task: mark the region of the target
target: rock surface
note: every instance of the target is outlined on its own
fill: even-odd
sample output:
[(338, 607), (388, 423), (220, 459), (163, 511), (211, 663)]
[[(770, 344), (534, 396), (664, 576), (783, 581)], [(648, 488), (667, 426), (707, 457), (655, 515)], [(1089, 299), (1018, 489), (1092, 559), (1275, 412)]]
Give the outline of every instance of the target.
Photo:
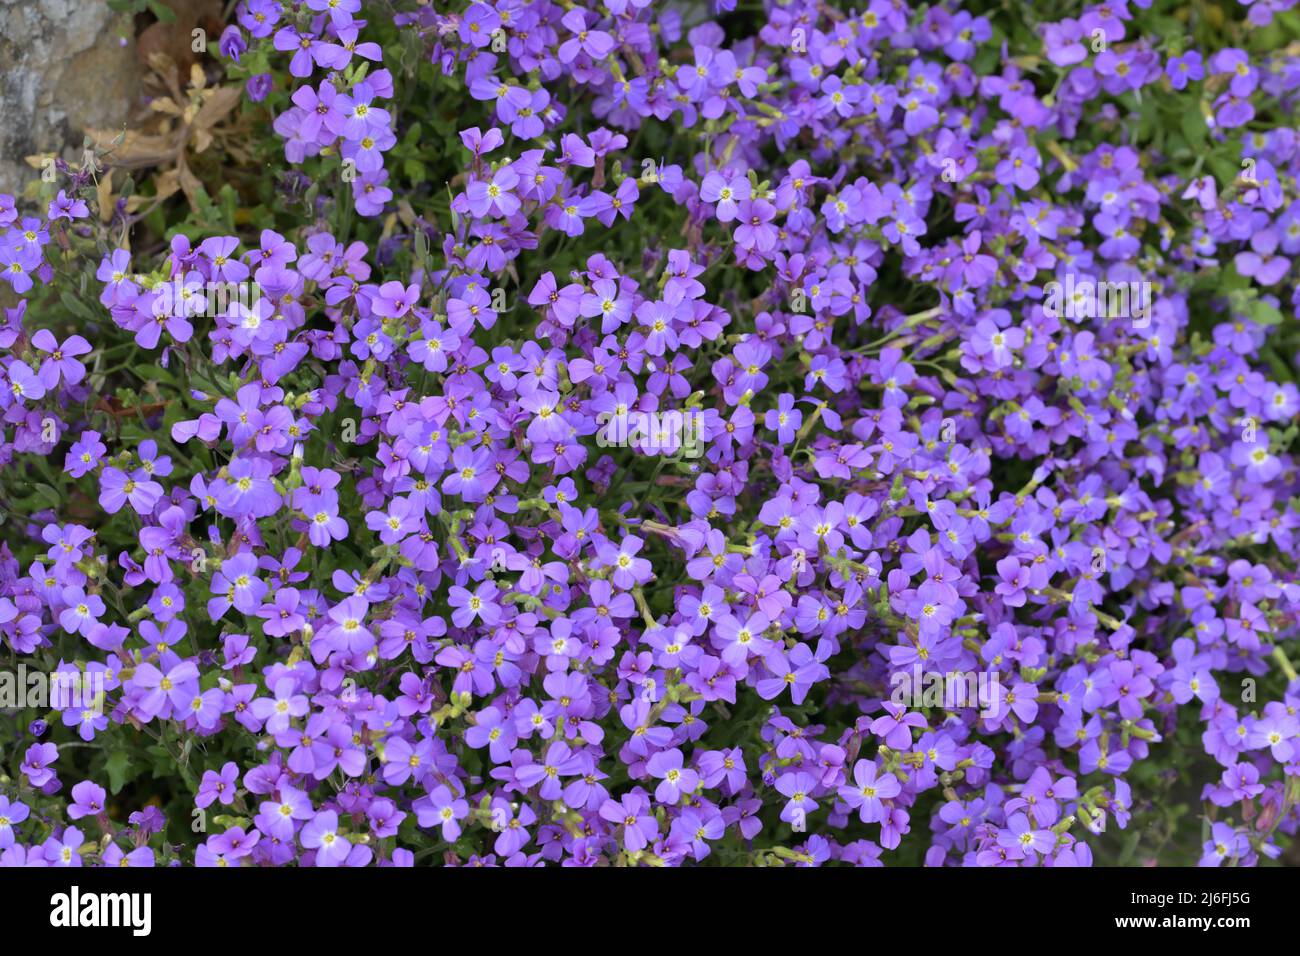
[(0, 0), (0, 191), (20, 195), (26, 183), (40, 174), (25, 163), (24, 156), (57, 150), (72, 163), (80, 162), (83, 129), (121, 127), (139, 96), (140, 70), (131, 41), (121, 41), (121, 19), (101, 0)]

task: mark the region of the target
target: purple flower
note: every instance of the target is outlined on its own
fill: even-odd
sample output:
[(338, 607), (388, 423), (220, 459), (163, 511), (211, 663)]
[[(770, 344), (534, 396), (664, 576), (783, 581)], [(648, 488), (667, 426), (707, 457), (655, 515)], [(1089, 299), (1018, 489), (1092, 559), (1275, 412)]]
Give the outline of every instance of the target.
[(305, 848), (316, 850), (316, 866), (331, 867), (340, 865), (347, 859), (352, 847), (351, 842), (339, 833), (339, 816), (334, 810), (326, 810), (315, 815), (302, 829), (300, 836), (302, 844)]
[(997, 840), (999, 846), (1014, 849), (1030, 857), (1036, 854), (1047, 854), (1056, 845), (1056, 838), (1051, 831), (1033, 828), (1027, 816), (1022, 813), (1016, 813), (1008, 819), (1007, 828), (998, 833)]
[(677, 747), (656, 753), (647, 761), (646, 768), (649, 773), (661, 781), (655, 790), (655, 800), (666, 805), (676, 804), (683, 794), (692, 793), (699, 784), (700, 779), (697, 772), (683, 766), (684, 757)]
[(104, 811), (106, 796), (106, 791), (91, 781), (83, 781), (73, 787), (71, 794), (74, 801), (67, 808), (68, 815), (73, 819), (80, 819), (87, 816), (96, 816)]
[(18, 771), (26, 777), (31, 786), (43, 789), (56, 779), (54, 771), (48, 768), (60, 757), (57, 746), (52, 743), (30, 745), (27, 750)]
[(659, 826), (654, 817), (649, 814), (649, 802), (641, 793), (634, 792), (624, 795), (620, 800), (608, 799), (602, 804), (599, 812), (601, 818), (622, 829), (622, 844), (628, 852), (637, 852), (642, 850), (659, 835)]
[(902, 791), (899, 782), (893, 775), (888, 774), (878, 777), (878, 765), (872, 761), (860, 760), (855, 763), (853, 775), (854, 784), (839, 787), (838, 794), (851, 808), (858, 809), (861, 821), (865, 823), (879, 822), (882, 818), (885, 806), (882, 802), (898, 795)]

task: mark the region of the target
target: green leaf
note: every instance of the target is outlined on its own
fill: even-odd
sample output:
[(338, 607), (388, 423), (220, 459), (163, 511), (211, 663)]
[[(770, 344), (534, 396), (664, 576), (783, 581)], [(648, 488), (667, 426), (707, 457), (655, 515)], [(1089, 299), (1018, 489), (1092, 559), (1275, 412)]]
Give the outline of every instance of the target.
[(1262, 300), (1255, 300), (1251, 305), (1250, 311), (1251, 317), (1257, 324), (1268, 326), (1277, 325), (1281, 323), (1283, 317), (1281, 312), (1275, 307)]
[(115, 795), (120, 792), (125, 784), (135, 776), (127, 751), (120, 749), (114, 749), (107, 758), (105, 768), (109, 776), (110, 792)]
[(1216, 178), (1221, 189), (1234, 182), (1240, 171), (1240, 167), (1234, 160), (1227, 158), (1221, 154), (1212, 154), (1207, 157), (1207, 165)]
[(48, 507), (52, 509), (58, 509), (62, 503), (62, 499), (58, 491), (48, 484), (38, 484), (35, 486), (36, 494), (36, 498)]
[(1187, 108), (1183, 110), (1181, 118), (1181, 129), (1188, 144), (1194, 148), (1204, 142), (1208, 131), (1204, 118), (1198, 109)]
[(77, 317), (89, 321), (96, 321), (98, 317), (90, 306), (82, 300), (77, 298), (73, 293), (66, 289), (60, 292), (60, 303), (70, 312)]
[(161, 22), (166, 23), (170, 23), (176, 21), (176, 16), (173, 11), (159, 0), (147, 0), (148, 7)]
[(175, 384), (176, 380), (172, 374), (160, 366), (153, 364), (142, 363), (133, 367), (132, 371), (141, 378), (147, 380), (155, 380), (165, 382), (169, 384)]
[(231, 232), (235, 231), (236, 210), (239, 202), (238, 197), (231, 185), (228, 183), (223, 186), (218, 195), (221, 206), (221, 211), (224, 223), (229, 228)]

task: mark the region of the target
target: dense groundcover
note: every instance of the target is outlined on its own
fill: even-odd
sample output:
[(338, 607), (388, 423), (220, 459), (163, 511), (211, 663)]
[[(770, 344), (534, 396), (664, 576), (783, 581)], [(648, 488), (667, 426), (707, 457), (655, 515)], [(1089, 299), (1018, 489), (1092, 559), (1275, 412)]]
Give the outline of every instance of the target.
[(0, 348), (0, 865), (729, 865), (1247, 865), (1285, 861), (1300, 819), (1296, 415), (1300, 16), (1289, 1), (1075, 5), (768, 2), (447, 3), (241, 0), (224, 31), (171, 74), (169, 170), (135, 134), (95, 142), (81, 163), (47, 162), (23, 197), (0, 196), (0, 274), (11, 291)]

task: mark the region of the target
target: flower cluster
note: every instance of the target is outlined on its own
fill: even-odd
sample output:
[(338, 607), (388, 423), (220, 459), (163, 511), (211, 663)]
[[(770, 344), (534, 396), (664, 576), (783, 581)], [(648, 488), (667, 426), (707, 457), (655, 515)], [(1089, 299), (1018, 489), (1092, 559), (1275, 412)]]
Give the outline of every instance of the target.
[[(597, 6), (516, 0), (391, 14), (357, 0), (242, 0), (218, 47), (313, 192), (307, 217), (227, 231), (178, 229), (155, 251), (95, 247), (94, 184), (82, 170), (30, 217), (0, 196), (0, 270), (20, 300), (0, 327), (0, 661), (71, 672), (94, 697), (23, 717), (17, 748), (0, 751), (0, 865), (410, 865), (433, 856), (450, 864), (1075, 865), (1161, 857), (1157, 844), (1114, 839), (1136, 813), (1156, 819), (1193, 862), (1250, 864), (1282, 854), (1300, 825), (1300, 683), (1286, 649), (1300, 634), (1296, 375), (1300, 222), (1300, 55), (1251, 33), (1293, 4), (1257, 0), (1230, 33), (1157, 15), (1141, 0), (1086, 5), (1077, 18), (1011, 24), (1003, 7), (874, 0), (847, 12), (813, 0), (766, 3), (759, 12), (620, 0)], [(173, 786), (159, 806), (125, 805), (148, 768)], [(660, 423), (613, 448), (600, 423), (632, 417)], [(74, 283), (98, 301), (70, 324)], [(301, 200), (292, 170), (275, 188)], [(450, 113), (456, 135), (429, 141)]]

